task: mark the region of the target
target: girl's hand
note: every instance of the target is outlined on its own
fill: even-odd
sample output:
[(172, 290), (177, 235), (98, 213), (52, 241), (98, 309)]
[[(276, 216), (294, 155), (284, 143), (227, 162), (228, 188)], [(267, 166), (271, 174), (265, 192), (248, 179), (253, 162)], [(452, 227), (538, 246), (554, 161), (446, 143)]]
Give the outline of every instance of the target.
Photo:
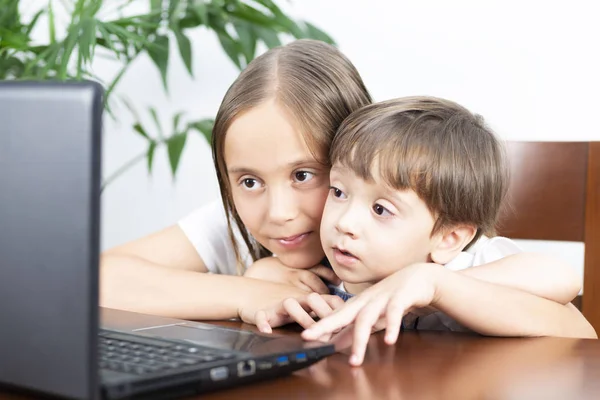
[(378, 321), (385, 323), (386, 333), (385, 340), (388, 345), (396, 342), (404, 315), (414, 310), (426, 307), (431, 305), (435, 306), (437, 299), (436, 279), (441, 266), (434, 264), (415, 264), (404, 268), (379, 282), (352, 299), (318, 322), (313, 324), (302, 333), (303, 338), (309, 340), (320, 340), (328, 335), (345, 328), (333, 341), (339, 342), (348, 342), (348, 331), (352, 329), (352, 355), (349, 362), (356, 366), (361, 365), (371, 332), (380, 328)]
[(324, 280), (337, 285), (341, 283), (340, 279), (336, 276), (333, 270), (322, 265), (317, 265), (307, 269), (300, 269), (287, 267), (276, 257), (267, 257), (257, 261), (248, 268), (244, 274), (245, 277), (281, 283), (297, 287), (307, 292), (315, 292), (328, 295), (329, 291)]
[[(340, 297), (333, 295), (321, 295), (316, 293), (312, 293), (301, 298), (289, 298), (274, 307), (265, 310), (261, 310), (256, 313), (255, 319), (257, 327), (261, 332), (268, 333), (272, 333), (272, 328), (295, 322), (299, 324), (306, 329), (312, 326), (315, 322), (314, 317), (323, 318), (328, 316), (336, 309), (340, 308), (345, 303)], [(332, 336), (329, 333), (319, 338), (319, 340), (326, 341)]]

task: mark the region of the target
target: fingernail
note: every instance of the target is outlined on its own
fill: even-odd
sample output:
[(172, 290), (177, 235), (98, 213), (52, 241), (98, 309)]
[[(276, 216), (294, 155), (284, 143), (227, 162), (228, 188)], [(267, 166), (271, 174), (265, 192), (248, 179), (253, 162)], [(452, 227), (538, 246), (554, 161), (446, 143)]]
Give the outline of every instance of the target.
[(350, 358), (349, 360), (350, 364), (355, 365), (357, 365), (359, 360), (357, 355), (353, 354)]

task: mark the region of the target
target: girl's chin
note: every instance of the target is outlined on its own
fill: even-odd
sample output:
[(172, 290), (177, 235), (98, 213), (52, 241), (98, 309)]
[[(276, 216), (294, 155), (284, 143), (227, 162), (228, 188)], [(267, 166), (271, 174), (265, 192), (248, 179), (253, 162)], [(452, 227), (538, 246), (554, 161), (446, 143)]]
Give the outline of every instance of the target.
[(278, 255), (278, 257), (283, 264), (291, 268), (300, 269), (306, 269), (311, 268), (319, 264), (323, 259), (325, 257), (323, 253), (315, 255), (314, 253), (310, 255), (298, 254), (288, 254)]

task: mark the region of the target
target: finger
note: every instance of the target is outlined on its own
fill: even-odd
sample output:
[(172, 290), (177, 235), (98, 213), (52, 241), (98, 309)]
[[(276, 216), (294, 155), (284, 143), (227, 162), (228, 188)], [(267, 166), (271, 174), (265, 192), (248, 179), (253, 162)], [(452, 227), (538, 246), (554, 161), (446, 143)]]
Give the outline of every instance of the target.
[(333, 310), (335, 310), (341, 307), (346, 304), (343, 299), (336, 295), (325, 295), (321, 296), (327, 303), (331, 308)]
[(341, 284), (341, 280), (335, 273), (331, 268), (326, 267), (322, 265), (318, 265), (309, 269), (308, 270), (322, 279), (327, 281), (335, 285)]
[(358, 366), (362, 364), (367, 346), (373, 327), (384, 311), (387, 304), (387, 300), (384, 296), (383, 298), (374, 300), (362, 309), (356, 318), (356, 322), (354, 328), (354, 334), (352, 348), (352, 354), (350, 358), (351, 365)]
[[(333, 309), (324, 298), (327, 295), (321, 295), (314, 293), (307, 296), (307, 303), (311, 310), (313, 310), (318, 317), (322, 319), (330, 315), (333, 311)], [(340, 297), (336, 296), (329, 296), (332, 297)]]
[(302, 271), (298, 271), (299, 276), (301, 283), (310, 288), (310, 292), (316, 292), (322, 294), (328, 294), (329, 290), (327, 286), (320, 277), (308, 270), (304, 270)]
[(387, 324), (386, 318), (384, 317), (380, 317), (371, 330), (372, 333), (380, 331), (386, 328)]
[(389, 345), (396, 343), (400, 331), (402, 319), (405, 312), (405, 308), (401, 301), (398, 297), (393, 297), (390, 301), (387, 306), (386, 315), (387, 326), (386, 327), (385, 342)]
[[(314, 291), (311, 287), (307, 285), (303, 282), (300, 280), (299, 280), (293, 285), (304, 291), (308, 293), (313, 293)], [(300, 278), (299, 278), (297, 279), (302, 279)]]
[(352, 323), (365, 303), (358, 300), (351, 303), (347, 303), (333, 312), (332, 314), (316, 323), (309, 329), (306, 330), (302, 333), (302, 337), (307, 340), (314, 340), (327, 333), (332, 333)]
[(256, 325), (259, 331), (265, 333), (272, 333), (272, 329), (268, 321), (268, 319), (266, 311), (262, 310), (256, 312), (255, 319)]
[(304, 307), (309, 308), (306, 304), (302, 304), (297, 300), (292, 298), (288, 298), (283, 302), (283, 306), (286, 312), (290, 317), (293, 320), (299, 324), (306, 329), (313, 325), (315, 322)]
[(330, 343), (334, 344), (335, 349), (337, 352), (341, 352), (343, 350), (350, 348), (352, 344), (353, 332), (354, 325), (349, 325), (344, 328), (338, 333), (333, 336)]

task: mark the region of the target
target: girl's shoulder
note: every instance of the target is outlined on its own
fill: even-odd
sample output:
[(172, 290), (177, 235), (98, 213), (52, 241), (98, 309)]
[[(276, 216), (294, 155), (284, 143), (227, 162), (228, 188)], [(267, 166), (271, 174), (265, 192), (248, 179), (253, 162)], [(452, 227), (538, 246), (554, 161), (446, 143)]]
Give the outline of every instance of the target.
[(250, 261), (247, 248), (235, 224), (232, 221), (232, 228), (234, 232), (235, 244), (231, 241), (228, 229), (227, 218), (222, 202), (218, 199), (198, 208), (178, 221), (178, 225), (192, 244), (204, 262), (208, 270), (213, 273), (233, 275), (237, 274), (236, 267), (237, 262), (233, 245), (236, 245), (240, 251), (242, 258), (248, 266)]

